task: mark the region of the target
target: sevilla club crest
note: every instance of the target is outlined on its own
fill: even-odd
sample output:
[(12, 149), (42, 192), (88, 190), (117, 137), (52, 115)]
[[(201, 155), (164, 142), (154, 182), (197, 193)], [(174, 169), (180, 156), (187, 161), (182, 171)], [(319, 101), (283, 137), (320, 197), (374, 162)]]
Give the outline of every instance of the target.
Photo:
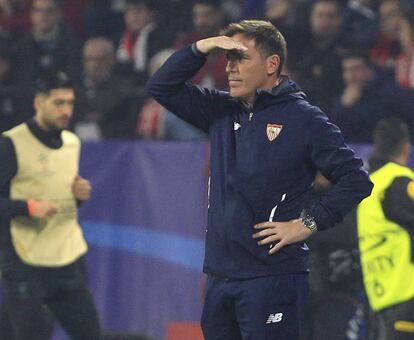
[(276, 139), (280, 133), (283, 127), (283, 125), (273, 124), (267, 124), (266, 132), (268, 137), (269, 141), (272, 141)]

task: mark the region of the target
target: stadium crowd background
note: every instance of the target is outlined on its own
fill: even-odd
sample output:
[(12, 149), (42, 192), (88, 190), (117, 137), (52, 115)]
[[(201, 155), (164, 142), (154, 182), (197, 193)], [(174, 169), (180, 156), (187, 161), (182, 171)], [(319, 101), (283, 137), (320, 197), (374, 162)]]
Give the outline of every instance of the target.
[[(226, 23), (244, 18), (257, 18), (270, 20), (282, 31), (288, 43), (289, 55), (285, 73), (298, 83), (308, 96), (311, 102), (325, 110), (330, 119), (340, 127), (348, 142), (370, 143), (372, 130), (378, 120), (388, 116), (397, 116), (406, 121), (413, 134), (414, 124), (412, 110), (414, 100), (413, 17), (413, 0), (348, 0), (337, 1), (285, 0), (227, 0), (223, 1), (145, 0), (1, 0), (0, 5), (0, 131), (4, 131), (33, 115), (31, 107), (33, 82), (41, 72), (51, 69), (63, 70), (76, 79), (78, 97), (72, 128), (84, 139), (122, 138), (181, 139), (202, 139), (206, 137), (175, 118), (145, 95), (143, 87), (147, 78), (173, 50), (195, 41), (200, 38), (216, 35)], [(218, 55), (210, 60), (193, 81), (204, 86), (226, 89), (225, 58)]]
[[(124, 139), (179, 140), (207, 140), (207, 136), (178, 119), (145, 94), (144, 87), (146, 80), (174, 50), (205, 37), (217, 35), (226, 23), (246, 18), (266, 19), (274, 23), (286, 37), (289, 51), (288, 62), (284, 72), (299, 84), (311, 102), (323, 109), (332, 121), (340, 127), (348, 143), (367, 144), (372, 143), (372, 132), (379, 119), (395, 116), (405, 121), (414, 137), (414, 0), (408, 0), (222, 0), (60, 0), (0, 0), (0, 132), (5, 131), (33, 116), (32, 102), (34, 81), (41, 72), (53, 69), (65, 71), (76, 81), (77, 99), (71, 128), (84, 140)], [(353, 252), (356, 247), (355, 224), (351, 215), (335, 232), (336, 239), (328, 232), (314, 238), (313, 267), (311, 282), (315, 297), (327, 292), (341, 290), (357, 294), (362, 287)], [(224, 55), (212, 56), (193, 80), (200, 85), (226, 90), (227, 85)], [(330, 186), (323, 178), (317, 178), (315, 196)]]

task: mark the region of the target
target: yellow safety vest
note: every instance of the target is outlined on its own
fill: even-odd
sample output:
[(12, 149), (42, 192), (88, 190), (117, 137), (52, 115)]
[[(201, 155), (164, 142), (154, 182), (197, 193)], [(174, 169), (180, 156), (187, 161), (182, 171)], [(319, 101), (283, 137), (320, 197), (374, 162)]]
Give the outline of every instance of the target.
[(25, 263), (36, 266), (58, 267), (72, 263), (87, 251), (87, 246), (81, 229), (78, 223), (77, 204), (72, 192), (72, 184), (78, 172), (78, 168), (80, 148), (80, 142), (77, 136), (67, 130), (62, 132), (63, 146), (58, 149), (49, 148), (40, 142), (31, 132), (26, 124), (22, 124), (4, 133), (13, 142), (17, 161), (17, 172), (10, 184), (10, 198), (14, 200), (26, 200), (30, 198), (40, 200), (48, 200), (58, 204), (58, 213), (48, 220), (41, 220), (28, 217), (16, 217), (11, 220), (11, 235), (14, 248), (20, 259)]
[(414, 265), (411, 260), (411, 243), (409, 234), (404, 228), (386, 218), (381, 204), (386, 190), (397, 177), (407, 177), (414, 180), (414, 174), (409, 168), (390, 162), (371, 174), (370, 178), (374, 185), (371, 195), (362, 201), (358, 207), (357, 212), (358, 234), (364, 285), (366, 290), (371, 308), (376, 311), (404, 302), (414, 297)]

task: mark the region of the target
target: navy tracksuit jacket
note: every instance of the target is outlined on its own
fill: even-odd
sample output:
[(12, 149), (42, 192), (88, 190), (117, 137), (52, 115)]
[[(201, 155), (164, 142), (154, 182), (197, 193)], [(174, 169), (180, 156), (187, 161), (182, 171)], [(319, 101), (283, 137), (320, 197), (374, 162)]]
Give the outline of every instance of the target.
[[(299, 218), (318, 168), (334, 185), (333, 189), (307, 211), (315, 219), (320, 230), (332, 227), (361, 200), (370, 194), (372, 186), (367, 174), (362, 168), (362, 163), (345, 144), (338, 128), (329, 122), (324, 113), (307, 102), (304, 95), (292, 81), (284, 76), (281, 84), (271, 90), (259, 90), (255, 104), (251, 107), (223, 92), (205, 89), (187, 82), (205, 63), (206, 57), (198, 53), (192, 45), (175, 52), (147, 83), (147, 91), (163, 106), (184, 120), (209, 133), (211, 142), (211, 163), (210, 200), (204, 269), (206, 273), (226, 278), (240, 279), (285, 273), (303, 272), (307, 270), (308, 249), (304, 243), (287, 245), (271, 257), (268, 253), (269, 246), (259, 246), (252, 236), (255, 231), (253, 227), (256, 223), (268, 221), (273, 209), (273, 221), (284, 221)], [(272, 131), (272, 124), (282, 126), (279, 134), (273, 141), (267, 134)]]

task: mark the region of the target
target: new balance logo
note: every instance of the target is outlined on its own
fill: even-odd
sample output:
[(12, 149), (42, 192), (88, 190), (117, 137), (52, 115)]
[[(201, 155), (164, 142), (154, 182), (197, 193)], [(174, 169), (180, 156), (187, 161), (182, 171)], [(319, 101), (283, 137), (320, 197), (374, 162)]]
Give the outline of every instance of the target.
[(277, 313), (275, 314), (270, 314), (266, 322), (266, 324), (275, 323), (282, 321), (283, 313)]

